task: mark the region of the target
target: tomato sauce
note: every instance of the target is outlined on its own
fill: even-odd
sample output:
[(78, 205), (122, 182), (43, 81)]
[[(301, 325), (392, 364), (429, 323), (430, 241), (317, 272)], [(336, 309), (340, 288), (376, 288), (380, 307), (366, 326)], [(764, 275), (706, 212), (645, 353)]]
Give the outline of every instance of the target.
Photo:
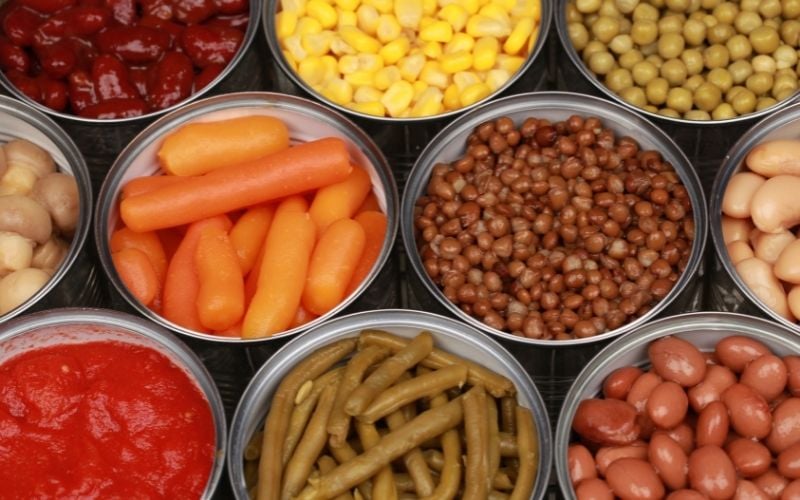
[(145, 499), (156, 498), (185, 499), (200, 498), (206, 486), (215, 456), (215, 430), (209, 403), (187, 373), (161, 354), (150, 348), (114, 341), (101, 341), (81, 344), (48, 346), (23, 353), (0, 364), (0, 499), (55, 498), (60, 499)]

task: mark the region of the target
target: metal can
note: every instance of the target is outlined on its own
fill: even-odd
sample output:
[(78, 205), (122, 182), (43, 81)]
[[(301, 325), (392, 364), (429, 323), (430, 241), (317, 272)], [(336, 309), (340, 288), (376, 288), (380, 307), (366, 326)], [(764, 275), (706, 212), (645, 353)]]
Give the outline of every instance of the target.
[(115, 341), (147, 347), (156, 350), (184, 371), (193, 380), (208, 402), (214, 422), (216, 451), (212, 468), (202, 498), (208, 500), (212, 498), (223, 472), (227, 440), (227, 427), (220, 396), (208, 372), (196, 356), (173, 335), (164, 329), (142, 319), (112, 310), (75, 308), (45, 311), (13, 320), (0, 327), (0, 362), (33, 348), (62, 344), (78, 344), (95, 341)]
[(532, 499), (543, 499), (546, 492), (551, 466), (552, 454), (549, 422), (543, 402), (533, 382), (517, 361), (497, 343), (462, 323), (429, 313), (403, 310), (381, 310), (351, 315), (335, 319), (305, 333), (289, 343), (265, 363), (250, 382), (237, 408), (231, 427), (228, 457), (228, 473), (236, 499), (243, 500), (249, 499), (245, 479), (243, 461), (245, 448), (252, 437), (262, 426), (269, 407), (270, 399), (281, 381), (297, 363), (314, 350), (344, 338), (357, 336), (364, 329), (378, 329), (405, 337), (412, 337), (424, 330), (433, 333), (437, 347), (474, 361), (509, 378), (517, 388), (518, 404), (531, 409), (538, 432), (539, 454), (536, 481)]
[(554, 438), (554, 458), (557, 477), (564, 499), (575, 500), (575, 494), (571, 485), (567, 461), (567, 452), (572, 436), (572, 422), (579, 404), (582, 400), (599, 396), (605, 378), (616, 369), (633, 365), (645, 367), (648, 358), (647, 349), (651, 342), (663, 337), (672, 335), (690, 342), (703, 351), (713, 350), (717, 342), (732, 335), (743, 335), (762, 342), (778, 356), (800, 353), (800, 345), (796, 334), (781, 326), (765, 320), (744, 315), (718, 312), (700, 312), (669, 317), (645, 325), (619, 338), (609, 345), (590, 362), (578, 376), (566, 396)]
[(73, 176), (78, 186), (80, 209), (78, 222), (67, 253), (62, 263), (50, 279), (39, 291), (18, 307), (0, 317), (1, 322), (24, 313), (67, 306), (103, 306), (104, 294), (101, 281), (91, 253), (84, 247), (90, 230), (93, 203), (88, 170), (79, 150), (63, 130), (48, 117), (24, 104), (8, 97), (0, 95), (0, 143), (19, 138), (28, 140), (43, 148), (53, 157), (59, 171)]
[(740, 277), (729, 256), (724, 240), (721, 227), (722, 215), (722, 201), (730, 179), (737, 173), (747, 169), (744, 162), (749, 151), (759, 144), (773, 140), (788, 139), (796, 139), (800, 134), (800, 103), (779, 111), (760, 121), (739, 139), (725, 157), (719, 169), (713, 185), (709, 206), (710, 233), (715, 249), (715, 255), (710, 273), (710, 306), (719, 310), (761, 315), (765, 315), (800, 334), (800, 324), (791, 322), (775, 312), (753, 293)]
[[(439, 133), (423, 152), (409, 175), (401, 206), (401, 234), (412, 272), (410, 278), (415, 297), (425, 309), (452, 315), (478, 329), (495, 336), (505, 345), (511, 346), (546, 395), (551, 415), (557, 415), (560, 400), (573, 378), (606, 341), (636, 328), (664, 312), (698, 310), (703, 295), (702, 280), (695, 278), (701, 271), (707, 228), (706, 204), (700, 181), (683, 153), (666, 134), (644, 118), (621, 106), (592, 96), (560, 92), (539, 92), (508, 97), (474, 110), (460, 117)], [(618, 136), (632, 135), (642, 148), (655, 149), (675, 168), (690, 196), (695, 224), (695, 238), (687, 267), (669, 294), (642, 317), (615, 330), (593, 337), (561, 341), (549, 341), (523, 338), (492, 328), (471, 316), (449, 301), (427, 274), (416, 246), (414, 216), (414, 205), (425, 190), (435, 163), (455, 160), (464, 152), (467, 138), (476, 126), (484, 122), (507, 116), (519, 124), (530, 116), (558, 121), (566, 119), (572, 115), (597, 117)]]

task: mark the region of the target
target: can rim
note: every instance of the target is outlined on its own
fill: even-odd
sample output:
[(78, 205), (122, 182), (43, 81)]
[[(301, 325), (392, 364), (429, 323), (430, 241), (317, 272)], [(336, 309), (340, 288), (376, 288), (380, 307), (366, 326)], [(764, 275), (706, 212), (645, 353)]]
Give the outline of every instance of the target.
[(366, 120), (397, 124), (402, 124), (428, 122), (455, 117), (460, 114), (481, 106), (494, 99), (507, 90), (528, 70), (541, 54), (546, 43), (553, 15), (552, 4), (550, 0), (540, 0), (541, 9), (541, 15), (538, 38), (533, 50), (529, 54), (524, 63), (509, 79), (506, 83), (484, 98), (468, 106), (434, 115), (421, 117), (401, 117), (377, 116), (359, 112), (336, 103), (314, 90), (287, 64), (276, 35), (275, 16), (269, 14), (277, 12), (278, 0), (267, 0), (262, 11), (262, 22), (266, 40), (274, 61), (278, 64), (282, 73), (288, 76), (292, 82), (313, 98), (342, 113)]
[(93, 198), (89, 171), (84, 159), (78, 148), (66, 132), (48, 116), (26, 104), (9, 97), (0, 95), (0, 112), (6, 113), (35, 128), (44, 135), (63, 153), (78, 187), (79, 201), (78, 221), (66, 255), (56, 271), (41, 288), (24, 302), (0, 317), (1, 323), (19, 315), (34, 306), (55, 288), (72, 268), (81, 253), (85, 248), (92, 220)]
[(767, 108), (743, 115), (739, 115), (733, 118), (721, 120), (691, 120), (683, 118), (676, 118), (654, 113), (631, 104), (605, 86), (586, 66), (578, 55), (570, 39), (567, 31), (566, 10), (567, 3), (571, 0), (557, 0), (558, 6), (555, 13), (555, 23), (561, 45), (573, 66), (598, 90), (615, 102), (635, 112), (643, 115), (656, 122), (665, 122), (684, 126), (715, 127), (749, 121), (754, 121), (800, 101), (800, 88), (789, 97)]
[(17, 99), (38, 111), (57, 118), (77, 123), (94, 125), (109, 124), (131, 124), (154, 119), (179, 109), (188, 104), (201, 98), (211, 91), (228, 76), (239, 63), (252, 44), (259, 29), (259, 24), (258, 20), (261, 16), (262, 2), (258, 0), (249, 0), (248, 4), (252, 14), (248, 20), (248, 24), (239, 48), (222, 72), (204, 87), (188, 96), (183, 100), (169, 107), (138, 116), (123, 118), (105, 119), (84, 117), (55, 110), (33, 100), (19, 90), (6, 76), (4, 71), (0, 71), (0, 88), (4, 88)]
[[(645, 118), (618, 104), (590, 95), (556, 91), (546, 91), (510, 96), (496, 100), (488, 106), (468, 112), (444, 127), (423, 149), (409, 174), (403, 195), (401, 209), (401, 233), (405, 251), (412, 268), (428, 292), (452, 314), (483, 332), (524, 344), (552, 347), (567, 347), (598, 342), (621, 335), (642, 325), (661, 312), (674, 301), (696, 273), (702, 260), (707, 238), (708, 225), (705, 196), (697, 173), (683, 151), (668, 134)], [(695, 237), (687, 266), (670, 292), (644, 315), (615, 329), (596, 336), (579, 339), (561, 340), (545, 340), (522, 337), (498, 330), (465, 313), (445, 297), (443, 293), (433, 282), (424, 270), (414, 236), (413, 211), (417, 199), (424, 186), (418, 179), (428, 179), (430, 170), (437, 159), (443, 144), (448, 143), (451, 137), (460, 135), (481, 122), (501, 116), (512, 109), (528, 109), (534, 112), (537, 107), (549, 104), (551, 99), (554, 105), (559, 103), (581, 108), (582, 112), (592, 114), (606, 121), (611, 118), (599, 116), (601, 112), (615, 113), (623, 116), (631, 122), (631, 129), (647, 135), (664, 146), (663, 150), (670, 150), (677, 162), (672, 162), (675, 170), (680, 176), (690, 196), (695, 224)]]
[[(382, 152), (365, 132), (346, 117), (317, 103), (304, 98), (271, 92), (240, 92), (205, 98), (189, 104), (158, 119), (143, 130), (121, 151), (105, 178), (100, 191), (94, 218), (94, 237), (99, 260), (106, 276), (126, 302), (147, 318), (177, 333), (198, 339), (226, 344), (259, 344), (292, 336), (316, 326), (338, 314), (360, 297), (375, 280), (387, 263), (396, 238), (399, 224), (399, 194), (392, 170)], [(386, 195), (387, 229), (381, 252), (370, 272), (356, 289), (334, 308), (310, 322), (271, 336), (248, 339), (200, 333), (181, 326), (170, 321), (141, 304), (124, 285), (115, 270), (108, 247), (110, 231), (105, 219), (112, 207), (118, 200), (120, 184), (128, 167), (129, 160), (140, 154), (142, 148), (150, 144), (167, 132), (176, 124), (199, 117), (209, 112), (244, 107), (279, 108), (307, 116), (311, 116), (347, 132), (351, 139), (370, 159), (382, 183)]]
[(722, 200), (729, 181), (733, 175), (742, 170), (744, 161), (751, 148), (760, 143), (765, 137), (790, 123), (800, 121), (800, 103), (795, 103), (774, 113), (756, 123), (739, 138), (724, 157), (713, 182), (709, 205), (710, 232), (716, 255), (727, 274), (742, 294), (773, 320), (800, 334), (800, 324), (791, 322), (766, 305), (763, 301), (754, 294), (741, 278), (735, 268), (730, 258), (721, 229), (722, 208)]
[(517, 387), (517, 393), (524, 393), (529, 401), (538, 433), (540, 453), (536, 481), (532, 498), (542, 499), (546, 493), (551, 472), (553, 454), (551, 428), (545, 405), (537, 386), (515, 357), (496, 340), (480, 334), (468, 325), (440, 315), (422, 311), (399, 309), (386, 309), (361, 312), (335, 318), (292, 339), (268, 359), (251, 379), (238, 403), (231, 425), (227, 460), (229, 480), (237, 498), (244, 500), (237, 486), (237, 480), (243, 480), (241, 460), (234, 460), (246, 443), (244, 438), (245, 432), (245, 420), (247, 416), (262, 409), (252, 407), (258, 397), (266, 391), (268, 385), (278, 383), (271, 381), (275, 374), (287, 372), (296, 365), (303, 356), (295, 356), (299, 353), (313, 351), (317, 345), (315, 337), (321, 337), (325, 340), (357, 337), (359, 331), (368, 328), (413, 327), (421, 330), (435, 328), (439, 331), (433, 335), (448, 337), (462, 344), (466, 343), (495, 357), (515, 375), (520, 378), (524, 387)]
[[(202, 498), (211, 499), (220, 481), (225, 463), (228, 442), (227, 426), (222, 399), (212, 377), (198, 356), (173, 334), (162, 327), (130, 314), (108, 309), (90, 308), (60, 308), (42, 311), (14, 319), (3, 325), (0, 335), (0, 344), (43, 328), (71, 325), (98, 325), (128, 332), (137, 337), (142, 337), (157, 344), (174, 356), (169, 360), (179, 366), (192, 380), (206, 400), (214, 422), (215, 432), (215, 451), (212, 465)], [(98, 336), (105, 337), (105, 333)]]

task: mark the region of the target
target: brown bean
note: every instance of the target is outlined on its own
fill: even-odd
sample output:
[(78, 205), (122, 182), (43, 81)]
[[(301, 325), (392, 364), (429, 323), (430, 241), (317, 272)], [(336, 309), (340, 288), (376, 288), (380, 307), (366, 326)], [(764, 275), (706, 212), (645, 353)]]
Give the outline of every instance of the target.
[(722, 393), (722, 401), (727, 408), (730, 416), (731, 427), (740, 435), (744, 437), (762, 439), (769, 435), (772, 427), (773, 419), (769, 406), (765, 399), (750, 387), (737, 382)]
[(648, 347), (648, 355), (655, 371), (663, 378), (677, 383), (685, 387), (689, 387), (697, 384), (702, 381), (705, 376), (706, 370), (705, 360), (699, 350), (692, 344), (679, 338), (670, 336), (661, 338), (651, 343)]
[(609, 466), (617, 460), (624, 458), (631, 458), (646, 459), (648, 455), (648, 448), (646, 444), (642, 442), (636, 442), (632, 444), (625, 446), (603, 447), (598, 450), (595, 456), (595, 460), (597, 469), (601, 476), (605, 477)]
[(772, 428), (767, 439), (766, 444), (772, 452), (778, 454), (800, 441), (800, 398), (796, 398), (792, 397), (787, 399), (778, 405), (772, 414)]
[(716, 354), (720, 362), (736, 373), (742, 372), (748, 363), (761, 356), (770, 353), (769, 349), (762, 343), (749, 337), (735, 335), (726, 337), (719, 342), (715, 349)]
[(665, 381), (656, 386), (650, 394), (647, 400), (646, 407), (648, 415), (655, 425), (663, 429), (669, 429), (674, 427), (684, 420), (688, 407), (688, 399), (682, 387), (675, 382)]
[(697, 419), (696, 436), (696, 442), (698, 447), (709, 445), (721, 447), (727, 438), (730, 425), (727, 408), (721, 401), (715, 401), (708, 404), (699, 414)]
[(772, 459), (770, 452), (764, 445), (759, 442), (744, 438), (737, 438), (727, 444), (726, 450), (732, 461), (737, 471), (742, 477), (749, 478), (753, 478), (759, 476), (764, 473), (769, 469)]
[(695, 412), (700, 412), (705, 406), (714, 401), (720, 401), (722, 392), (736, 382), (736, 376), (729, 368), (719, 365), (707, 365), (706, 375), (702, 382), (692, 387), (688, 391), (688, 395), (690, 403)]
[(616, 370), (609, 375), (604, 381), (603, 386), (603, 395), (607, 398), (625, 400), (634, 383), (643, 372), (640, 368), (632, 366), (627, 366)]
[(733, 496), (737, 487), (736, 473), (732, 462), (722, 448), (712, 445), (708, 445), (695, 450), (689, 457), (688, 475), (690, 484), (693, 489), (713, 499), (725, 499)]
[(687, 455), (678, 443), (665, 434), (656, 434), (651, 437), (648, 449), (648, 457), (650, 462), (654, 467), (661, 479), (668, 488), (672, 490), (677, 490), (685, 487), (687, 483), (688, 465), (688, 459)]
[(782, 393), (786, 385), (788, 377), (786, 366), (780, 358), (772, 354), (768, 354), (757, 358), (752, 361), (746, 366), (741, 375), (740, 382), (744, 385), (751, 387), (768, 401), (772, 401)]
[(596, 443), (606, 445), (627, 445), (638, 439), (640, 430), (639, 426), (636, 421), (636, 409), (624, 401), (612, 400), (586, 399), (582, 401), (579, 405), (572, 423), (573, 429), (582, 437)]

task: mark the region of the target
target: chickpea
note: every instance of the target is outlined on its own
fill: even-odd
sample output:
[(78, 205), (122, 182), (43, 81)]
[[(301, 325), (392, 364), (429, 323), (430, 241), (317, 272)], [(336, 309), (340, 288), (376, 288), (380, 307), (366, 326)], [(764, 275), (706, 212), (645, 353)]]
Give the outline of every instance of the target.
[(639, 3), (639, 0), (615, 0), (615, 4), (617, 9), (624, 14), (628, 14), (632, 13)]
[(664, 17), (659, 20), (657, 24), (658, 26), (659, 34), (663, 35), (669, 33), (675, 33), (680, 34), (682, 30), (683, 25), (685, 21), (682, 16), (674, 15), (670, 15)]
[(643, 107), (644, 110), (649, 112), (652, 113), (658, 113), (659, 108), (656, 107), (656, 106), (649, 104), (648, 104)]
[(705, 83), (705, 79), (700, 75), (694, 75), (687, 78), (682, 87), (690, 91), (690, 92), (694, 92), (700, 86)]
[(732, 103), (736, 95), (745, 90), (746, 90), (746, 87), (742, 86), (735, 86), (731, 88), (726, 92), (725, 98), (728, 103)]
[(781, 0), (782, 12), (784, 19), (795, 19), (800, 17), (800, 0)]
[(631, 72), (635, 83), (639, 86), (644, 86), (658, 76), (659, 72), (657, 67), (649, 61), (641, 61), (632, 67)]
[(597, 12), (600, 8), (602, 4), (602, 0), (576, 0), (575, 4), (578, 11), (585, 14)]
[(645, 20), (655, 22), (660, 18), (660, 14), (657, 8), (645, 2), (641, 2), (634, 10), (632, 18), (635, 21)]
[(680, 59), (670, 59), (661, 66), (660, 71), (661, 76), (667, 80), (671, 86), (678, 86), (683, 84), (687, 76), (687, 70), (685, 65)]
[(712, 10), (722, 3), (722, 0), (701, 0), (701, 8), (705, 10)]
[(684, 114), (684, 118), (688, 120), (706, 121), (711, 119), (711, 115), (707, 111), (699, 110), (690, 110)]
[(710, 44), (723, 44), (732, 36), (736, 33), (735, 29), (730, 24), (720, 23), (709, 28), (707, 32), (707, 39)]
[(664, 60), (659, 56), (654, 54), (647, 57), (645, 60), (656, 66), (659, 70), (664, 63)]
[(605, 0), (599, 9), (598, 14), (602, 16), (606, 16), (615, 17), (615, 18), (620, 17), (620, 12), (617, 8), (613, 0)]
[(769, 27), (779, 32), (781, 24), (778, 19), (772, 19), (768, 19), (763, 21), (763, 26)]
[(729, 55), (728, 50), (724, 45), (716, 44), (705, 49), (703, 53), (704, 61), (705, 65), (708, 69), (721, 68), (727, 67), (729, 60)]
[(640, 87), (633, 86), (622, 90), (620, 93), (620, 97), (627, 102), (634, 106), (641, 108), (647, 104), (647, 98), (644, 90)]
[(753, 30), (749, 35), (750, 43), (755, 51), (760, 54), (770, 54), (776, 50), (780, 43), (780, 38), (777, 31), (771, 27), (762, 26)]
[(715, 7), (712, 12), (713, 16), (721, 23), (732, 25), (734, 21), (739, 12), (738, 6), (732, 2), (725, 2)]
[(666, 103), (668, 107), (680, 113), (684, 113), (688, 111), (692, 108), (692, 92), (683, 88), (677, 87), (669, 90)]
[(773, 75), (770, 73), (760, 72), (756, 72), (746, 80), (746, 87), (758, 96), (765, 95), (772, 89), (774, 81)]
[(734, 21), (734, 26), (739, 33), (746, 35), (762, 25), (763, 21), (760, 15), (754, 11), (743, 11), (737, 15)]
[(699, 109), (708, 112), (712, 111), (719, 106), (722, 100), (722, 92), (719, 87), (711, 83), (707, 82), (697, 87), (694, 92), (693, 97), (694, 102)]
[(692, 19), (688, 19), (683, 27), (682, 32), (685, 41), (690, 45), (695, 45), (693, 46), (701, 45), (705, 40), (707, 28), (705, 24), (701, 21)]
[(584, 62), (588, 64), (589, 59), (594, 53), (607, 51), (605, 45), (598, 41), (592, 39), (587, 45), (584, 49), (582, 53), (582, 57)]
[(724, 92), (731, 88), (733, 85), (733, 80), (728, 70), (721, 68), (717, 68), (712, 70), (708, 73), (706, 77), (709, 82), (713, 84), (719, 88)]
[(736, 61), (749, 58), (752, 53), (752, 48), (748, 38), (741, 34), (737, 34), (727, 40), (726, 45), (732, 61)]
[(751, 62), (752, 67), (754, 71), (759, 72), (775, 73), (777, 66), (776, 62), (771, 56), (765, 55), (758, 55), (753, 58)]
[(687, 11), (690, 7), (692, 2), (689, 0), (665, 0), (666, 7), (671, 11), (676, 12), (683, 12)]
[(583, 23), (583, 15), (572, 2), (567, 4), (566, 13), (566, 20), (568, 23), (579, 22)]
[(778, 100), (783, 100), (792, 97), (796, 92), (796, 88), (795, 90), (787, 89), (783, 89), (776, 92), (775, 93), (775, 98)]
[(673, 109), (669, 108), (663, 108), (658, 111), (658, 114), (664, 116), (674, 118), (681, 118), (680, 113), (679, 113)]
[(703, 53), (696, 49), (688, 49), (683, 51), (680, 57), (686, 66), (688, 75), (693, 75), (700, 74), (704, 69)]
[(736, 116), (736, 113), (732, 106), (728, 103), (722, 103), (716, 108), (712, 111), (711, 115), (714, 120), (725, 120), (733, 118)]
[(592, 33), (596, 39), (605, 44), (609, 43), (615, 36), (619, 34), (620, 28), (619, 20), (608, 16), (601, 16), (591, 26)]
[(798, 90), (798, 80), (796, 75), (785, 75), (777, 75), (771, 90), (773, 98), (780, 99), (784, 96), (789, 96)]
[(784, 43), (793, 47), (797, 46), (800, 39), (800, 22), (793, 20), (788, 20), (783, 22), (780, 28), (781, 38)]
[(610, 72), (615, 67), (615, 60), (612, 54), (605, 52), (596, 52), (590, 56), (588, 65), (592, 72), (599, 75), (604, 75)]
[(618, 35), (612, 39), (609, 45), (609, 49), (616, 54), (620, 55), (625, 53), (633, 49), (633, 42), (630, 35), (625, 34), (623, 35)]
[(632, 26), (630, 35), (634, 43), (641, 46), (649, 44), (655, 41), (658, 36), (658, 28), (655, 22), (651, 20), (635, 20)]
[(680, 34), (671, 32), (664, 34), (659, 38), (658, 45), (658, 52), (660, 56), (666, 59), (678, 58), (684, 49), (684, 39)]
[(756, 95), (748, 89), (744, 89), (738, 92), (731, 103), (734, 110), (739, 114), (745, 114), (754, 112), (757, 100)]
[(797, 51), (793, 48), (787, 45), (780, 45), (774, 52), (772, 56), (776, 62), (776, 68), (780, 70), (794, 67), (798, 60)]
[(756, 111), (760, 111), (771, 107), (775, 105), (778, 101), (771, 97), (762, 97), (758, 99), (756, 107)]
[(755, 12), (758, 8), (759, 0), (739, 0), (739, 6), (742, 11)]
[(588, 31), (582, 23), (578, 22), (572, 22), (568, 24), (568, 34), (575, 49), (580, 52), (584, 49), (589, 41), (590, 36)]
[(705, 15), (702, 19), (703, 23), (705, 24), (707, 28), (710, 28), (719, 24), (719, 22), (714, 16), (710, 15)]
[(605, 82), (606, 86), (615, 93), (618, 93), (624, 89), (634, 86), (632, 76), (629, 70), (622, 68), (617, 68), (606, 74)]
[(745, 60), (740, 60), (733, 63), (728, 67), (728, 71), (732, 77), (733, 83), (738, 84), (743, 83), (748, 77), (754, 73), (752, 66), (749, 61)]
[(619, 65), (624, 68), (630, 69), (636, 64), (644, 60), (644, 57), (640, 51), (635, 49), (620, 55), (618, 61)]
[(646, 85), (645, 91), (648, 101), (652, 104), (658, 106), (664, 104), (666, 101), (668, 92), (670, 87), (669, 82), (665, 79), (660, 77), (652, 80)]

